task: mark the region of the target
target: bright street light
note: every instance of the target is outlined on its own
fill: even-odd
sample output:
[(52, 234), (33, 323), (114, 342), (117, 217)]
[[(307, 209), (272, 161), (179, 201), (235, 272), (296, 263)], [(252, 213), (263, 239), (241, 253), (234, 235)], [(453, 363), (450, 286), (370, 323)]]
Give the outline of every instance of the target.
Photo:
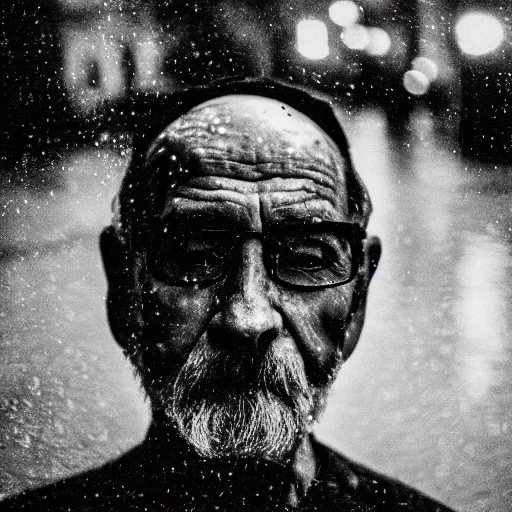
[(328, 32), (326, 24), (319, 20), (309, 19), (300, 21), (297, 25), (297, 49), (306, 58), (314, 60), (320, 60), (325, 58), (329, 55)]
[(329, 8), (329, 15), (331, 20), (338, 25), (342, 27), (346, 27), (355, 24), (359, 19), (360, 14), (360, 10), (356, 3), (350, 0), (340, 0), (333, 3)]
[(455, 27), (456, 36), (457, 42), (460, 48), (464, 53), (475, 56), (479, 56), (487, 54), (497, 49), (504, 39), (504, 32), (503, 27), (499, 20), (493, 15), (481, 12), (468, 12), (460, 18)]
[(427, 57), (420, 56), (413, 59), (412, 64), (412, 69), (420, 72), (427, 77), (430, 82), (432, 82), (437, 78), (438, 74), (438, 67), (436, 63)]
[(362, 50), (366, 48), (370, 41), (368, 31), (365, 26), (360, 25), (356, 24), (345, 28), (341, 36), (344, 43), (349, 49), (356, 50)]
[(376, 56), (383, 56), (387, 54), (391, 46), (391, 40), (389, 35), (386, 30), (378, 27), (370, 27), (367, 29), (369, 38), (369, 42), (366, 47), (366, 52), (371, 55)]
[(426, 76), (422, 72), (415, 70), (409, 70), (404, 74), (403, 79), (403, 85), (406, 90), (411, 94), (417, 96), (421, 96), (425, 94), (428, 90), (430, 86), (430, 82)]

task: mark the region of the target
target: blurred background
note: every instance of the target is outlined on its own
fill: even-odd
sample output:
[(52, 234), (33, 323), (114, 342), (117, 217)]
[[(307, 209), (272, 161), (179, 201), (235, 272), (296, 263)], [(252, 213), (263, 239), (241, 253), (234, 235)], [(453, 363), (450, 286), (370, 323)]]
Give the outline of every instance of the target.
[(149, 420), (148, 409), (129, 368), (108, 329), (104, 307), (105, 282), (98, 249), (98, 234), (110, 218), (110, 206), (130, 156), (130, 132), (114, 121), (130, 100), (235, 75), (274, 75), (332, 98), (351, 143), (355, 164), (369, 188), (376, 209), (369, 230), (381, 236), (384, 247), (383, 260), (372, 285), (367, 322), (360, 344), (337, 379), (327, 411), (316, 432), (319, 438), (357, 460), (404, 481), (462, 511), (511, 511), (512, 503), (512, 187), (512, 6), (508, 0), (320, 0), (212, 1), (206, 2), (114, 0), (23, 0), (1, 7), (0, 56), (3, 79), (0, 83), (0, 313), (0, 499), (30, 487), (38, 486), (97, 465), (141, 441)]

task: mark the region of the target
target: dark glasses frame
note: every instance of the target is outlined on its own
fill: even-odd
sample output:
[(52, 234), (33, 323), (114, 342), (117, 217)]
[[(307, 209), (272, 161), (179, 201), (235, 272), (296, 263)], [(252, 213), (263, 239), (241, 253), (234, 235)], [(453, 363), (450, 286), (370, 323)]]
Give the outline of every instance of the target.
[[(160, 252), (159, 245), (167, 230), (173, 234), (188, 234), (192, 232), (225, 234), (238, 240), (255, 239), (260, 240), (263, 246), (263, 258), (265, 267), (270, 278), (276, 282), (290, 288), (308, 290), (329, 288), (343, 285), (353, 280), (357, 274), (363, 261), (364, 243), (366, 236), (366, 231), (360, 224), (345, 222), (323, 221), (315, 223), (288, 223), (266, 227), (263, 231), (223, 229), (196, 229), (192, 226), (174, 225), (170, 222), (159, 222), (151, 232), (148, 249), (148, 265), (152, 274), (163, 282), (172, 286), (193, 287), (205, 288), (220, 282), (229, 274), (233, 266), (228, 263), (225, 271), (209, 279), (194, 282), (181, 279), (172, 280), (159, 269), (155, 259)], [(295, 284), (280, 278), (277, 270), (278, 264), (276, 252), (266, 248), (272, 246), (283, 235), (301, 233), (328, 233), (345, 238), (350, 245), (352, 253), (352, 263), (351, 272), (347, 279), (328, 284), (308, 285)], [(231, 262), (234, 257), (234, 253), (230, 258)]]

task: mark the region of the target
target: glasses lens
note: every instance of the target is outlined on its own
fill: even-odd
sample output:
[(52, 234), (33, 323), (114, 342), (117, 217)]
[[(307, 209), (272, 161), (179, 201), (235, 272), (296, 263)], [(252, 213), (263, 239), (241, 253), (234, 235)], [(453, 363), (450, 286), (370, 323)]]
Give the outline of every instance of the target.
[(178, 233), (172, 234), (165, 232), (158, 242), (157, 249), (154, 253), (152, 260), (153, 269), (158, 278), (168, 282), (180, 284), (191, 285), (214, 281), (221, 278), (226, 272), (228, 261), (228, 256), (231, 252), (232, 244), (225, 234), (199, 231), (194, 233)]
[(282, 281), (296, 286), (313, 287), (319, 287), (345, 283), (349, 281), (352, 275), (353, 253), (350, 242), (343, 237), (330, 233), (299, 233), (301, 234), (285, 235), (280, 237), (275, 246), (276, 275)]

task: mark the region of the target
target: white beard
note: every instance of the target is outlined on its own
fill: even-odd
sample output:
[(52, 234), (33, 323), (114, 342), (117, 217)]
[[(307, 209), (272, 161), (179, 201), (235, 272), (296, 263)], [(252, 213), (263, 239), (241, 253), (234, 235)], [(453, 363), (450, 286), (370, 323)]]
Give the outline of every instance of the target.
[(175, 426), (182, 437), (203, 458), (255, 458), (281, 462), (292, 452), (298, 441), (308, 430), (313, 422), (325, 395), (325, 391), (313, 389), (306, 376), (303, 360), (291, 342), (275, 343), (268, 351), (252, 379), (247, 376), (248, 363), (254, 368), (254, 361), (240, 361), (240, 355), (234, 355), (212, 348), (204, 338), (194, 348), (174, 379), (159, 394), (160, 405)]

